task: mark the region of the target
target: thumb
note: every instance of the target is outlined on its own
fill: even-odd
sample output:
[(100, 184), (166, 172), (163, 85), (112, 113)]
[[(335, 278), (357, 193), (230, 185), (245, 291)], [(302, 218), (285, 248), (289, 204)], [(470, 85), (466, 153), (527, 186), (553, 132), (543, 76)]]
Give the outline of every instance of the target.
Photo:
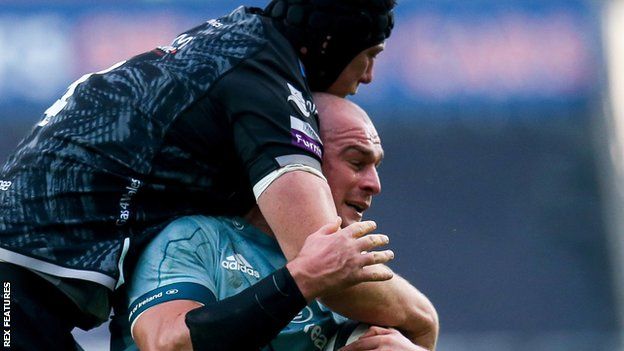
[(321, 227), (318, 231), (319, 233), (327, 235), (332, 234), (339, 230), (342, 222), (342, 220), (340, 217), (336, 217), (335, 221), (333, 223), (329, 223)]

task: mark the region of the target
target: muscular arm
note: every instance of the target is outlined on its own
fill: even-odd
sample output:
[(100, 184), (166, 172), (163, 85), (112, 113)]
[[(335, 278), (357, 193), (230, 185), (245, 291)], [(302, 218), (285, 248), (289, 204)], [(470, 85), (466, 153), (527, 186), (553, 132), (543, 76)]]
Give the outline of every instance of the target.
[(185, 323), (185, 319), (186, 313), (203, 305), (197, 302), (189, 300), (176, 300), (160, 304), (144, 312), (136, 322), (133, 331), (133, 337), (139, 349), (144, 351), (155, 350), (170, 350), (189, 351), (193, 349), (191, 344), (190, 333)]
[[(372, 324), (380, 325), (397, 328), (412, 342), (429, 350), (434, 350), (437, 341), (439, 326), (437, 312), (429, 300), (419, 291), (407, 281), (395, 274), (391, 280), (377, 283), (362, 283), (347, 289), (339, 294), (321, 297), (322, 302), (328, 306), (335, 306), (334, 311), (356, 320)], [(354, 298), (346, 300), (342, 297), (346, 295)]]
[(330, 189), (326, 181), (311, 173), (300, 171), (294, 171), (285, 174), (275, 180), (262, 194), (258, 199), (258, 205), (267, 222), (273, 231), (286, 258), (290, 261), (298, 254), (307, 236), (326, 224), (335, 222), (337, 214), (332, 198)]
[[(324, 298), (323, 302), (332, 309), (352, 319), (359, 320), (378, 325), (393, 326), (405, 332), (411, 340), (433, 349), (437, 338), (438, 326), (437, 315), (431, 303), (417, 290), (401, 277), (390, 281), (361, 284), (333, 296)], [(325, 181), (311, 173), (294, 171), (277, 178), (258, 199), (258, 204), (263, 214), (273, 231), (285, 255), (289, 260), (296, 256), (308, 234), (313, 232), (323, 225), (331, 222), (337, 216), (329, 187)], [(370, 303), (375, 300), (379, 303)]]

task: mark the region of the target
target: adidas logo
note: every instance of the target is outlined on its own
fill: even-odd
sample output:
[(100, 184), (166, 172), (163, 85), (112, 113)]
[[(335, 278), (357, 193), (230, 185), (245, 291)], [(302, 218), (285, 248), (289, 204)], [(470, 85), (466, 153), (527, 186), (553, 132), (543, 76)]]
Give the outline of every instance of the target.
[(259, 278), (259, 272), (252, 267), (241, 254), (235, 254), (230, 256), (226, 257), (226, 259), (221, 262), (221, 266), (226, 269), (236, 271), (240, 271), (249, 275), (256, 278)]

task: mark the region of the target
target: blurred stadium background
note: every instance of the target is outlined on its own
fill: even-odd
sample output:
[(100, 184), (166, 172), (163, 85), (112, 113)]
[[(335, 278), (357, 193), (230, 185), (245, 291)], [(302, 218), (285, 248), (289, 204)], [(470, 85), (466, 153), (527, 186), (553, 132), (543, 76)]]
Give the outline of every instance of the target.
[[(397, 258), (392, 266), (429, 296), (439, 311), (442, 328), (439, 345), (440, 351), (547, 351), (624, 351), (622, 325), (624, 318), (624, 144), (624, 0), (402, 0), (397, 10), (397, 28), (379, 60), (374, 84), (363, 87), (355, 100), (369, 111), (381, 134), (387, 155), (380, 170), (384, 189), (369, 214), (380, 223), (381, 231), (392, 236)], [(187, 28), (230, 11), (240, 2), (219, 0), (99, 0), (0, 0), (0, 162), (4, 161), (18, 142), (70, 83), (86, 73), (104, 69), (118, 61), (169, 42)], [(77, 334), (86, 351), (107, 349), (106, 328)], [(245, 4), (263, 6), (266, 0), (250, 0)]]

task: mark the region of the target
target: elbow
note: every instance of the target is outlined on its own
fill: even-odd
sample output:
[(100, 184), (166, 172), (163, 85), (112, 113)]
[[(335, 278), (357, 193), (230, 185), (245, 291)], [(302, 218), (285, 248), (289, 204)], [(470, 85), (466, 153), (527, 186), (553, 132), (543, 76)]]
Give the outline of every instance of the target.
[(437, 311), (433, 305), (428, 299), (424, 298), (424, 301), (413, 307), (422, 327), (423, 325), (423, 330), (430, 331), (439, 331), (439, 319)]
[(427, 349), (428, 350), (435, 350), (437, 342), (440, 327), (439, 324), (439, 316), (434, 306), (425, 296), (421, 294), (421, 298), (417, 302), (410, 305), (408, 309), (411, 316), (407, 333), (406, 334), (414, 343)]
[(439, 317), (437, 311), (434, 306), (430, 303), (429, 302), (430, 308), (427, 312), (427, 322), (430, 329), (430, 333), (432, 336), (434, 340), (434, 346), (437, 341), (440, 327), (439, 322)]

